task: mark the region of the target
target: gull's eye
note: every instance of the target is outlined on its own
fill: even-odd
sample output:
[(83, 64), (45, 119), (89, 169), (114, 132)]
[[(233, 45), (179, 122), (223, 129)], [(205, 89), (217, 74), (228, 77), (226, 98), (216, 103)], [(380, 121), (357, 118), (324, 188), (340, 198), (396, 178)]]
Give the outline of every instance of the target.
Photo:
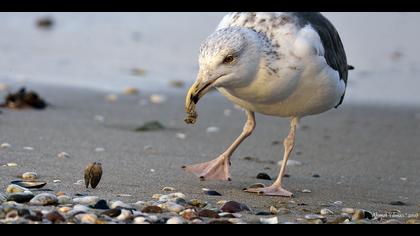
[(224, 64), (228, 64), (232, 63), (235, 59), (233, 55), (229, 55), (225, 57), (223, 61)]

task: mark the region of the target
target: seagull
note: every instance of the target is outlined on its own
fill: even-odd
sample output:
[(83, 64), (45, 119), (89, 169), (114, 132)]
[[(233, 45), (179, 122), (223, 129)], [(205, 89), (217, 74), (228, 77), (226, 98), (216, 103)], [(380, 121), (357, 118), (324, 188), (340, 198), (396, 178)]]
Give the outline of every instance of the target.
[(292, 193), (283, 188), (283, 178), (287, 163), (295, 144), (296, 129), (300, 120), (305, 117), (322, 113), (334, 108), (338, 108), (343, 102), (347, 84), (348, 72), (353, 67), (348, 65), (344, 47), (337, 31), (331, 22), (320, 13), (289, 12), (279, 13), (254, 12), (244, 13), (228, 13), (222, 20), (215, 31), (201, 45), (199, 56), (199, 72), (196, 80), (187, 93), (185, 106), (188, 117), (184, 120), (188, 123), (195, 123), (197, 118), (196, 107), (197, 103), (206, 93), (215, 88), (231, 102), (241, 107), (246, 111), (247, 119), (242, 132), (229, 148), (217, 158), (206, 163), (184, 166), (184, 170), (197, 176), (202, 180), (218, 180), (231, 181), (229, 169), (231, 164), (230, 160), (233, 153), (244, 140), (251, 135), (256, 126), (255, 113), (291, 119), (289, 135), (283, 140), (284, 148), (284, 154), (279, 175), (273, 184), (268, 187), (244, 189), (248, 192), (270, 196), (293, 197)]

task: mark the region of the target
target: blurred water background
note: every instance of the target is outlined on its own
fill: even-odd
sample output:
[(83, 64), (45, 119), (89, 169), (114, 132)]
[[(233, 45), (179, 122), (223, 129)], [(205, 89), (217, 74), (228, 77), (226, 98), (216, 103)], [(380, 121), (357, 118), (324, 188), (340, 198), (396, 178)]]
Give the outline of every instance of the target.
[[(142, 91), (159, 91), (163, 93), (180, 92), (184, 93), (187, 88), (194, 80), (198, 69), (197, 57), (200, 44), (215, 28), (225, 13), (180, 13), (0, 13), (0, 83), (9, 84), (16, 86), (38, 83), (86, 88), (116, 92), (120, 92), (127, 87), (135, 87)], [(346, 102), (357, 103), (379, 103), (401, 105), (420, 105), (420, 60), (419, 56), (420, 50), (419, 42), (420, 34), (420, 13), (324, 13), (333, 23), (341, 35), (348, 57), (349, 63), (357, 68), (350, 73)], [(36, 23), (41, 17), (48, 17), (53, 20), (52, 28), (39, 28)], [(169, 85), (172, 80), (185, 80), (185, 89), (175, 88)]]

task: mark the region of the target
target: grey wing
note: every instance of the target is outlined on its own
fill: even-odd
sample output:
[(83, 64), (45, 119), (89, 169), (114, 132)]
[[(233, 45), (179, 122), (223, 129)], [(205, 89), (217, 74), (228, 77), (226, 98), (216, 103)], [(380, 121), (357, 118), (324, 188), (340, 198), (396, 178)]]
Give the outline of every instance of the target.
[[(299, 20), (302, 27), (309, 24), (316, 30), (320, 37), (325, 51), (325, 57), (328, 65), (339, 73), (340, 79), (344, 81), (344, 82), (347, 87), (348, 73), (349, 67), (347, 63), (347, 59), (345, 51), (340, 37), (337, 31), (330, 21), (326, 18), (320, 13), (312, 12), (297, 12), (293, 13)], [(337, 107), (342, 104), (344, 98), (345, 92), (341, 98), (340, 102), (335, 106)]]

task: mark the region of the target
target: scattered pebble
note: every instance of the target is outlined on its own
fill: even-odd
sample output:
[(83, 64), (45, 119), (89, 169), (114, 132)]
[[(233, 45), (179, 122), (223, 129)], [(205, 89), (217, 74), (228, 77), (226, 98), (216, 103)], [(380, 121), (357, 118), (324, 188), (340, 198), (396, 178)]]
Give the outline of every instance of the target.
[(350, 214), (354, 214), (355, 213), (355, 209), (351, 208), (342, 208), (342, 210), (340, 210), (344, 213)]
[(15, 184), (12, 184), (8, 186), (6, 190), (7, 193), (16, 193), (25, 192), (29, 192), (29, 189), (25, 188)]
[(211, 126), (210, 128), (209, 126), (206, 130), (207, 133), (215, 133), (220, 131), (220, 128), (215, 126)]
[(336, 201), (332, 204), (336, 205), (340, 206), (338, 205), (343, 205), (343, 202), (341, 201)]
[[(286, 165), (287, 167), (291, 167), (300, 166), (302, 165), (302, 162), (294, 160), (288, 160), (287, 164)], [(279, 161), (278, 164), (279, 165), (281, 166), (282, 165), (282, 161)]]
[(320, 175), (316, 174), (312, 175), (313, 178), (320, 178)]
[(30, 200), (30, 204), (35, 205), (45, 206), (50, 205), (54, 205), (58, 204), (58, 199), (55, 195), (48, 193), (42, 193), (35, 196), (35, 197)]
[(320, 210), (320, 214), (324, 216), (327, 215), (332, 215), (335, 213), (329, 209), (325, 208), (324, 208)]
[(114, 218), (120, 215), (122, 211), (121, 209), (109, 209), (101, 213), (103, 215), (110, 216), (108, 217)]
[(129, 209), (133, 208), (129, 205), (121, 201), (117, 201), (113, 202), (110, 206), (111, 209), (120, 208), (121, 210), (121, 208), (125, 209)]
[(110, 94), (106, 96), (105, 99), (110, 102), (114, 102), (118, 100), (118, 95), (116, 94)]
[(278, 224), (278, 219), (277, 217), (273, 217), (271, 218), (260, 218), (260, 223), (263, 224)]
[(23, 147), (24, 150), (28, 150), (31, 151), (35, 149), (32, 147)]
[(11, 167), (16, 167), (19, 165), (16, 163), (7, 163), (6, 166)]
[(213, 190), (212, 190), (204, 188), (202, 190), (206, 195), (213, 196), (221, 196), (223, 195), (218, 192)]
[(117, 197), (132, 197), (132, 195), (128, 194), (117, 194)]
[(107, 201), (103, 199), (99, 200), (93, 207), (95, 209), (107, 210), (111, 208), (108, 205)]
[(62, 216), (59, 212), (55, 211), (52, 211), (46, 215), (46, 219), (50, 221), (55, 224), (58, 223), (62, 223), (66, 221), (66, 220), (63, 215)]
[(12, 146), (8, 143), (2, 143), (1, 145), (0, 143), (0, 148), (4, 149), (9, 148)]
[[(172, 192), (170, 191), (176, 191), (176, 189), (172, 187), (165, 187), (161, 190), (164, 191)], [(159, 199), (161, 195), (157, 198), (158, 199)]]
[(184, 224), (186, 223), (184, 219), (180, 217), (173, 217), (169, 219), (166, 223), (167, 224)]
[(158, 213), (157, 214), (163, 213), (163, 212), (162, 208), (161, 208), (157, 206), (148, 206), (144, 208), (141, 211), (141, 212), (146, 213), (156, 213), (154, 214)]
[(145, 217), (136, 217), (135, 219), (134, 217), (133, 224), (149, 224), (151, 223), (147, 222)]
[(182, 206), (173, 202), (167, 202), (165, 203), (157, 205), (162, 209), (166, 210), (170, 212), (173, 212), (178, 213), (184, 210), (185, 208)]
[(268, 180), (272, 180), (272, 178), (266, 173), (259, 173), (256, 177), (257, 179)]
[(14, 184), (24, 188), (33, 189), (38, 189), (44, 187), (47, 183), (42, 181), (28, 180), (29, 181), (23, 180), (15, 180), (17, 181), (12, 181), (11, 184)]
[(220, 218), (219, 214), (217, 212), (207, 209), (203, 209), (198, 212), (198, 216), (200, 217), (211, 218)]
[(73, 184), (78, 185), (84, 185), (84, 182), (86, 181), (82, 180), (78, 180)]
[(124, 209), (123, 210), (122, 208), (121, 213), (119, 216), (118, 215), (116, 219), (120, 221), (125, 221), (131, 218), (132, 216), (132, 215), (131, 211)]
[(83, 197), (78, 197), (73, 199), (73, 202), (77, 204), (84, 205), (94, 205), (100, 200), (99, 197), (95, 196), (87, 196)]
[(228, 201), (230, 202), (226, 202), (221, 208), (222, 211), (225, 212), (234, 213), (238, 213), (244, 211), (252, 211), (246, 205), (235, 201)]
[(43, 17), (39, 18), (36, 22), (36, 24), (39, 28), (46, 29), (50, 29), (52, 28), (54, 24), (54, 20), (50, 17)]
[(73, 202), (73, 201), (69, 196), (63, 195), (62, 196), (58, 196), (57, 199), (58, 199), (58, 203), (59, 205), (63, 205), (72, 204)]
[(152, 94), (151, 96), (150, 94), (149, 100), (151, 103), (156, 104), (162, 104), (166, 102), (167, 98), (165, 95), (156, 94)]
[(139, 93), (139, 90), (137, 88), (131, 87), (127, 87), (126, 89), (125, 87), (124, 94), (127, 95), (135, 95)]
[(37, 173), (33, 172), (26, 172), (22, 174), (22, 179), (29, 180), (36, 180), (38, 176)]
[(68, 153), (64, 152), (60, 152), (57, 156), (58, 158), (65, 159), (70, 158), (70, 155)]
[(303, 191), (302, 189), (302, 193), (311, 193), (312, 191), (308, 189), (304, 189)]
[(186, 139), (187, 135), (183, 133), (177, 133), (176, 136), (178, 138), (184, 140)]
[(56, 179), (58, 180), (53, 180), (53, 183), (57, 184), (62, 182), (63, 181)]
[(97, 217), (95, 214), (83, 213), (81, 214), (79, 214), (75, 216), (80, 222), (80, 223), (85, 224), (95, 224), (98, 218)]
[(10, 194), (7, 197), (7, 201), (13, 201), (19, 203), (25, 203), (29, 202), (33, 197), (34, 199), (34, 194), (28, 191), (24, 191), (26, 192), (21, 192)]

